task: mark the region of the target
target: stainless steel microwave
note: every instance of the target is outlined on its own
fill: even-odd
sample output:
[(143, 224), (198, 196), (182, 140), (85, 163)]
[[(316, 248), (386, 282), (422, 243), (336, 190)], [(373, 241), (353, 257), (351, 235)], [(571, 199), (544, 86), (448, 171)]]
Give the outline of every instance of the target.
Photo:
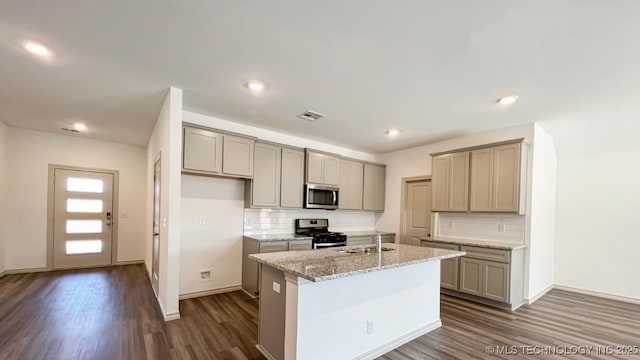
[(338, 208), (339, 200), (339, 188), (331, 186), (307, 184), (305, 187), (305, 208), (314, 209), (327, 209), (334, 210)]

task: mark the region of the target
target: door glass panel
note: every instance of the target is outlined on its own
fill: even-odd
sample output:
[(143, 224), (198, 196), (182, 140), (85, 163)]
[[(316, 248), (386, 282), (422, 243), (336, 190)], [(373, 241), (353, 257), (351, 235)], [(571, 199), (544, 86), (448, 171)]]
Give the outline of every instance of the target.
[(102, 251), (102, 240), (75, 240), (73, 241), (66, 241), (65, 248), (67, 256), (68, 255), (82, 254), (101, 253)]
[(103, 200), (81, 199), (67, 199), (67, 212), (72, 213), (102, 213), (103, 209)]
[(95, 233), (102, 233), (102, 220), (66, 220), (66, 233), (69, 234)]
[(83, 178), (69, 177), (67, 180), (67, 191), (72, 192), (104, 193), (104, 184), (103, 180), (99, 179)]

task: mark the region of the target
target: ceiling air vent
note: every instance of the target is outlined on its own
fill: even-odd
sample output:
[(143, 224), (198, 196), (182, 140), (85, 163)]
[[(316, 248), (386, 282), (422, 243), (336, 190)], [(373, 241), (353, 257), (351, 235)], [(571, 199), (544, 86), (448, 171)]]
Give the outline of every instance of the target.
[(325, 115), (309, 110), (298, 115), (297, 117), (308, 121), (315, 121), (321, 118), (325, 117)]
[(60, 130), (67, 132), (75, 133), (79, 133), (79, 131), (75, 129), (64, 128), (60, 128)]

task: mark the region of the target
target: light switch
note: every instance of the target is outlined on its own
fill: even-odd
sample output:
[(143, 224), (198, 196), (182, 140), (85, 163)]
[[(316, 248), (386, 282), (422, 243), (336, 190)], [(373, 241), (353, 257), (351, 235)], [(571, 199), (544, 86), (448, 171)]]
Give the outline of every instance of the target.
[(280, 293), (280, 284), (274, 281), (273, 284), (273, 291), (277, 293)]
[(121, 214), (121, 218), (124, 219), (125, 219), (129, 218), (129, 214), (125, 212), (122, 212)]

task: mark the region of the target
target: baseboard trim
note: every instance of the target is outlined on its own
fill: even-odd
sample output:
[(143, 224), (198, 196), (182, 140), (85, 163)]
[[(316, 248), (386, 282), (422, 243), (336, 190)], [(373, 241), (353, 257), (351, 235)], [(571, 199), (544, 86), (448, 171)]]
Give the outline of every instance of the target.
[(115, 264), (111, 265), (113, 266), (117, 266), (130, 265), (144, 264), (145, 263), (144, 260), (131, 260), (127, 261), (120, 261)]
[(164, 318), (165, 322), (167, 322), (180, 319), (180, 315), (179, 311), (175, 311), (177, 312), (168, 313), (164, 314)]
[(233, 286), (214, 289), (202, 291), (187, 293), (179, 295), (179, 299), (182, 300), (201, 297), (230, 292), (242, 290), (241, 284), (236, 286)]
[(6, 275), (4, 274), (6, 274), (4, 270), (0, 272), (0, 279)]
[(4, 275), (24, 274), (33, 273), (45, 272), (52, 271), (56, 271), (46, 268), (27, 268), (23, 269), (7, 269), (4, 271)]
[(264, 349), (261, 345), (257, 344), (256, 347), (260, 353), (264, 356), (269, 360), (276, 360), (269, 352)]
[(442, 322), (439, 318), (438, 320), (425, 326), (419, 328), (406, 334), (394, 339), (371, 350), (354, 358), (360, 360), (368, 360), (377, 358), (400, 346), (409, 342), (442, 326)]
[(554, 288), (554, 285), (551, 285), (541, 291), (537, 294), (529, 299), (524, 299), (524, 301), (527, 305), (531, 305), (541, 298)]
[(240, 290), (244, 293), (250, 297), (254, 299), (258, 299), (259, 297), (255, 295), (250, 294), (249, 292), (242, 288)]
[(552, 289), (555, 289), (579, 294), (592, 296), (612, 300), (628, 303), (635, 304), (640, 304), (640, 299), (633, 298), (605, 293), (566, 286), (562, 285), (555, 284)]

